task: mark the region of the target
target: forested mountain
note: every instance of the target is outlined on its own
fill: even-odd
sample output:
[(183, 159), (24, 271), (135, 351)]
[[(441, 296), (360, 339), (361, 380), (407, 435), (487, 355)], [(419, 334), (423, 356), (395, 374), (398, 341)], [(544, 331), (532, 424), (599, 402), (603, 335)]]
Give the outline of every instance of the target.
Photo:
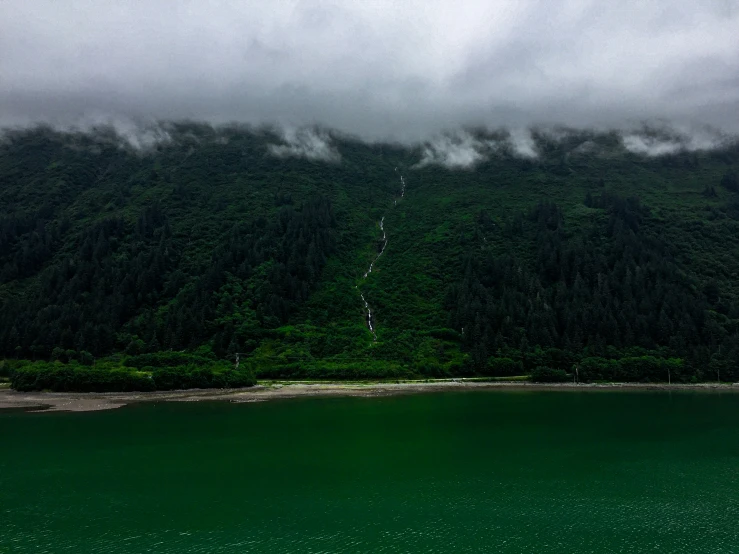
[(470, 167), (458, 168), (451, 157), (429, 157), (429, 148), (369, 143), (321, 130), (313, 130), (297, 141), (272, 130), (182, 123), (165, 125), (164, 138), (135, 148), (110, 129), (66, 133), (42, 127), (4, 132), (0, 141), (0, 354), (15, 368), (20, 359), (143, 369), (171, 365), (167, 360), (232, 364), (238, 352), (241, 365), (263, 376), (325, 378), (524, 374), (537, 369), (558, 378), (576, 368), (581, 379), (644, 380), (739, 379), (739, 184), (739, 150), (735, 143), (701, 153), (678, 149), (670, 154), (651, 157), (627, 151), (616, 133), (569, 131), (559, 134), (533, 133), (531, 151), (523, 154), (505, 141), (505, 133), (469, 132), (479, 144), (509, 144), (477, 155)]

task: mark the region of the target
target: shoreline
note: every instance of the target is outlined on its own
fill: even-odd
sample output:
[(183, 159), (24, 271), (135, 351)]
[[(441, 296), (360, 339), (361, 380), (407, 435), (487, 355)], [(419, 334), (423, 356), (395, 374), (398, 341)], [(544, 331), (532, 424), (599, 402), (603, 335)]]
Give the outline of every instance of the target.
[(289, 398), (338, 396), (353, 397), (379, 397), (395, 395), (462, 390), (539, 390), (562, 391), (593, 390), (631, 390), (654, 391), (693, 390), (739, 392), (739, 384), (701, 383), (697, 384), (625, 383), (601, 383), (585, 384), (563, 383), (534, 383), (519, 381), (469, 381), (461, 380), (411, 381), (395, 383), (369, 382), (365, 383), (350, 382), (290, 382), (263, 384), (241, 389), (197, 389), (173, 391), (101, 393), (47, 392), (19, 392), (7, 389), (0, 389), (0, 410), (15, 409), (30, 412), (83, 412), (115, 409), (132, 403), (165, 401), (170, 402), (227, 401), (234, 403), (247, 403)]

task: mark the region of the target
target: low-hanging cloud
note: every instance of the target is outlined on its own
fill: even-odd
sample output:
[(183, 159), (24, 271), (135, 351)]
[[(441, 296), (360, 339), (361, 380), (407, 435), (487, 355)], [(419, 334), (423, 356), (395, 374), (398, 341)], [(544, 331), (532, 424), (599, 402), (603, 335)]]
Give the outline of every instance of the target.
[(339, 162), (341, 158), (339, 153), (331, 143), (331, 137), (327, 131), (310, 127), (305, 128), (287, 128), (281, 130), (281, 138), (284, 144), (271, 144), (268, 148), (273, 155), (280, 157), (300, 157), (316, 161)]
[(622, 139), (625, 149), (632, 153), (654, 157), (673, 154), (683, 151), (691, 152), (713, 150), (727, 145), (734, 140), (718, 130), (707, 127), (692, 127), (660, 125), (658, 126), (646, 126), (641, 129), (623, 132)]
[(515, 129), (510, 132), (509, 140), (514, 153), (520, 157), (533, 159), (538, 156), (537, 148), (530, 131), (523, 129)]
[(463, 131), (455, 134), (448, 133), (434, 138), (423, 145), (421, 161), (414, 167), (421, 168), (430, 165), (440, 165), (450, 169), (469, 168), (487, 157), (487, 145), (466, 132)]
[(478, 128), (472, 131), (460, 130), (455, 132), (449, 131), (424, 142), (421, 147), (421, 159), (415, 168), (421, 168), (431, 165), (436, 165), (451, 169), (470, 169), (494, 155), (511, 155), (518, 158), (533, 159), (539, 157), (535, 141), (530, 130), (523, 128), (488, 130)]
[[(0, 1), (0, 124), (75, 120), (91, 112), (138, 120), (201, 120), (213, 123), (242, 122), (302, 126), (316, 123), (371, 139), (394, 138), (414, 142), (448, 129), (468, 125), (521, 128), (539, 124), (625, 127), (632, 122), (658, 118), (687, 123), (706, 123), (734, 133), (739, 130), (739, 0), (624, 0), (616, 3), (597, 0), (461, 0), (452, 4), (445, 0), (376, 0), (372, 2), (219, 0), (211, 2), (121, 2), (117, 0), (36, 0), (32, 2)], [(134, 139), (144, 146), (150, 139)]]
[[(91, 112), (83, 117), (74, 119), (70, 118), (55, 119), (44, 122), (56, 131), (71, 135), (78, 135), (83, 134), (99, 142), (108, 143), (112, 142), (121, 147), (129, 148), (142, 153), (150, 151), (160, 145), (171, 143), (173, 139), (167, 125), (153, 120), (148, 121), (136, 120), (121, 116), (115, 117), (108, 115)], [(26, 126), (16, 122), (16, 125), (0, 128), (0, 141), (5, 134), (1, 131), (11, 132), (15, 128), (22, 129)]]
[(61, 126), (62, 130), (70, 132), (76, 131), (90, 133), (99, 130), (111, 130), (123, 144), (135, 150), (144, 152), (152, 149), (161, 144), (168, 144), (172, 139), (168, 130), (159, 123), (154, 121), (137, 121), (123, 117), (113, 117), (92, 114), (80, 120), (76, 124), (68, 126)]

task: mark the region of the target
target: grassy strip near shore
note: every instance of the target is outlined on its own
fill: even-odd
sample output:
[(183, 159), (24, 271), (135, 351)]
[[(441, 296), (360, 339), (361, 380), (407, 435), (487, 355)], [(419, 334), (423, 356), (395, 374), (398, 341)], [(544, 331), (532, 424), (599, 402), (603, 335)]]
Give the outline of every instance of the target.
[(254, 385), (257, 377), (264, 382), (370, 382), (374, 383), (429, 382), (437, 380), (473, 379), (481, 381), (512, 381), (527, 380), (544, 383), (590, 382), (697, 383), (696, 375), (686, 370), (682, 360), (646, 355), (611, 359), (590, 357), (574, 363), (542, 364), (543, 359), (527, 365), (507, 358), (493, 358), (485, 371), (476, 371), (472, 366), (463, 366), (434, 375), (426, 375), (407, 366), (374, 360), (367, 363), (355, 362), (294, 362), (255, 367), (253, 360), (246, 358), (238, 369), (227, 361), (210, 356), (191, 353), (166, 351), (162, 352), (84, 361), (70, 357), (49, 362), (42, 361), (8, 360), (0, 362), (0, 378), (9, 378), (11, 388), (20, 391), (91, 392), (117, 392), (236, 388)]

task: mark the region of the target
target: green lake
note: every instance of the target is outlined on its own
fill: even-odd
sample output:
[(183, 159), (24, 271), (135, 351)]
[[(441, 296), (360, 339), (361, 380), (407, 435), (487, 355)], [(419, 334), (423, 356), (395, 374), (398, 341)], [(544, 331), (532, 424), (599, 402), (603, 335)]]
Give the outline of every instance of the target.
[(0, 553), (71, 553), (412, 552), (620, 552), (739, 552), (739, 394), (710, 392), (530, 391), (472, 391), (373, 398), (316, 398), (246, 404), (214, 403), (143, 403), (100, 413), (0, 413)]

